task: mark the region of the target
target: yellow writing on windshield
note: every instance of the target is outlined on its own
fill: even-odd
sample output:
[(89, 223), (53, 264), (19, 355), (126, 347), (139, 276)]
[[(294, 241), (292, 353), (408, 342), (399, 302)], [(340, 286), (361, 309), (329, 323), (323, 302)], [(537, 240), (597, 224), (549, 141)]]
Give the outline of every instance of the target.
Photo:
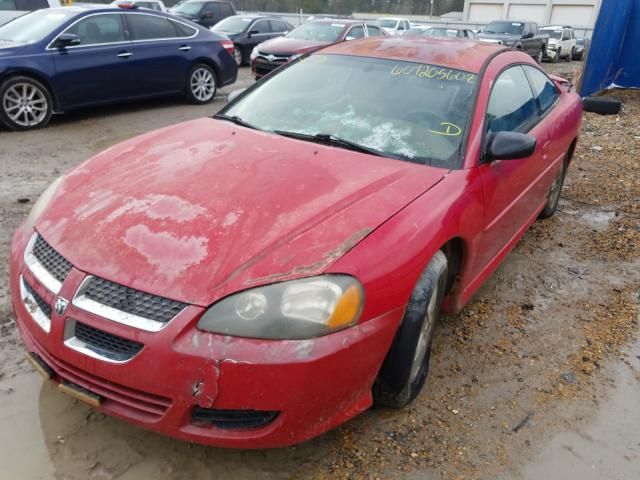
[(477, 75), (456, 70), (433, 66), (425, 65), (400, 65), (396, 64), (391, 69), (390, 74), (395, 76), (399, 75), (410, 76), (414, 76), (421, 78), (435, 79), (445, 81), (458, 81), (470, 83), (474, 83), (477, 77)]
[(441, 122), (440, 125), (443, 129), (438, 131), (429, 129), (428, 131), (434, 134), (446, 136), (458, 136), (462, 133), (462, 129), (459, 126), (449, 122)]

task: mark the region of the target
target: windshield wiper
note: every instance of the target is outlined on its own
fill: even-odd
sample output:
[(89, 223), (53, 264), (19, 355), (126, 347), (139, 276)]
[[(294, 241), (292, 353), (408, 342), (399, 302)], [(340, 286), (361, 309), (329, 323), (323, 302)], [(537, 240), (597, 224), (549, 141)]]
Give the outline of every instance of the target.
[(312, 134), (306, 134), (302, 133), (278, 130), (273, 130), (276, 134), (297, 139), (334, 146), (350, 150), (377, 156), (396, 158), (394, 155), (384, 153), (375, 149), (329, 134), (322, 133)]
[(243, 120), (243, 119), (236, 115), (230, 116), (223, 114), (218, 114), (213, 115), (213, 118), (218, 119), (225, 120), (241, 126), (256, 130), (261, 130), (261, 129)]

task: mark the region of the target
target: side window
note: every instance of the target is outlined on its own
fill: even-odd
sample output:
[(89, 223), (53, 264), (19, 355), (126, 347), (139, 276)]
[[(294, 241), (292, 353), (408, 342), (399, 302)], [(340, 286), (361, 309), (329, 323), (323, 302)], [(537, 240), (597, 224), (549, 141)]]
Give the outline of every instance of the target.
[(559, 96), (559, 92), (555, 85), (546, 75), (536, 68), (528, 66), (525, 66), (526, 72), (529, 78), (533, 88), (535, 97), (542, 113), (543, 113), (550, 109), (555, 103)]
[(536, 120), (538, 112), (531, 88), (522, 67), (516, 66), (505, 70), (494, 83), (491, 93), (487, 110), (487, 127), (489, 132), (512, 131), (526, 131), (531, 124)]
[(172, 22), (177, 32), (178, 37), (190, 37), (194, 36), (197, 32), (198, 31), (194, 28), (188, 26), (179, 22)]
[(258, 20), (251, 26), (250, 31), (254, 33), (255, 34), (266, 34), (270, 33), (270, 30), (269, 21), (265, 20)]
[(72, 33), (77, 35), (80, 39), (80, 45), (92, 45), (127, 41), (122, 22), (122, 15), (118, 14), (102, 14), (90, 16), (81, 20), (77, 23), (66, 30), (66, 33)]
[(177, 32), (174, 23), (166, 18), (153, 15), (137, 14), (128, 14), (127, 19), (132, 29), (132, 35), (135, 40), (148, 40), (155, 39), (176, 38)]
[(380, 30), (377, 26), (369, 25), (367, 25), (367, 29), (369, 37), (377, 36), (381, 36), (382, 34)]
[(18, 8), (15, 0), (0, 0), (0, 11), (13, 11), (18, 10)]
[(271, 31), (275, 33), (282, 33), (289, 30), (287, 26), (282, 22), (275, 20), (270, 20), (271, 27)]
[(404, 22), (403, 21), (399, 21), (401, 22), (398, 22), (398, 26), (397, 29), (403, 31), (401, 30), (405, 30)]
[(364, 37), (365, 35), (364, 31), (364, 27), (360, 25), (351, 28), (346, 37), (346, 39), (352, 40), (353, 39), (359, 39)]
[(202, 17), (215, 18), (217, 21), (219, 18), (219, 9), (215, 8), (216, 4), (212, 3), (207, 3), (202, 9), (200, 13), (201, 18)]

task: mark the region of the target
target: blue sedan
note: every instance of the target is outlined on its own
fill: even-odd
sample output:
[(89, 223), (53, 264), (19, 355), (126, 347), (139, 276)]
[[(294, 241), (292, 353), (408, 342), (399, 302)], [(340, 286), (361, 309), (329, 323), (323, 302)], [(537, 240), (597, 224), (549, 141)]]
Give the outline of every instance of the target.
[(217, 87), (233, 83), (237, 76), (237, 66), (233, 56), (233, 42), (193, 23), (163, 13), (119, 8), (63, 7), (37, 11), (19, 18), (0, 28), (0, 120), (11, 130), (26, 130), (45, 126), (53, 114), (93, 105), (168, 95), (183, 95), (190, 103), (203, 104), (213, 100)]

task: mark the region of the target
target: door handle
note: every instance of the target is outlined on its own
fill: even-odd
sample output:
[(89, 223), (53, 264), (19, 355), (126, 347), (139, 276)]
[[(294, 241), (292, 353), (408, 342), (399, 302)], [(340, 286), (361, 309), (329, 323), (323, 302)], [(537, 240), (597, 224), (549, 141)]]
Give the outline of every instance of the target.
[(119, 53), (116, 55), (120, 58), (127, 58), (132, 56), (134, 54), (131, 52), (124, 51)]
[(177, 50), (184, 51), (189, 51), (192, 47), (188, 45), (184, 45), (178, 48), (180, 49)]

